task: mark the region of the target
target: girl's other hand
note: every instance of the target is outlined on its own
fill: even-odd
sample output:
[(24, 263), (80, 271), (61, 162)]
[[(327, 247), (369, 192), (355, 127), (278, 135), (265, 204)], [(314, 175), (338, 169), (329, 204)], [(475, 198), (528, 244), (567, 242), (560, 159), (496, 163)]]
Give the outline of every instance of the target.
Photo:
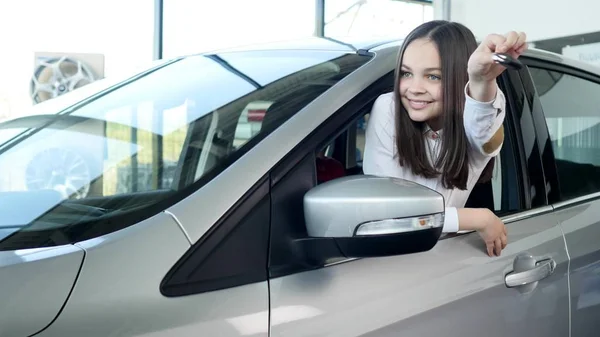
[(481, 228), (477, 230), (484, 241), (486, 245), (487, 252), (489, 256), (500, 256), (502, 251), (507, 245), (507, 229), (503, 222), (492, 212), (486, 209), (485, 208), (482, 218), (481, 217), (482, 224)]
[(504, 224), (493, 212), (486, 208), (458, 208), (459, 226), (459, 230), (472, 230), (477, 231), (485, 243), (487, 252), (490, 257), (495, 256), (500, 256), (502, 251), (507, 245), (507, 230)]

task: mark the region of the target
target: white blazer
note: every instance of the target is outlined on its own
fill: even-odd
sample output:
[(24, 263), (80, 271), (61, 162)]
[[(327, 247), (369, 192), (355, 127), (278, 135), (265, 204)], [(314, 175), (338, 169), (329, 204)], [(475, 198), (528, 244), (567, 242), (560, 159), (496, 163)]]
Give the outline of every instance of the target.
[[(459, 228), (457, 208), (464, 207), (469, 195), (489, 160), (500, 152), (503, 142), (502, 126), (505, 116), (505, 97), (502, 91), (498, 87), (495, 99), (490, 102), (479, 102), (470, 97), (467, 93), (467, 85), (464, 89), (466, 100), (464, 111), (464, 125), (469, 145), (469, 172), (466, 190), (444, 188), (440, 177), (427, 179), (423, 177), (413, 175), (410, 169), (405, 168), (399, 165), (395, 138), (395, 116), (393, 100), (393, 93), (382, 94), (376, 100), (370, 114), (366, 131), (366, 139), (363, 162), (363, 173), (372, 175), (395, 177), (413, 181), (437, 191), (443, 195), (446, 207), (443, 232), (457, 232)], [(442, 129), (437, 133), (427, 127), (423, 131), (423, 135), (430, 162), (437, 157), (441, 143)], [(501, 142), (493, 148), (489, 149), (491, 138)]]

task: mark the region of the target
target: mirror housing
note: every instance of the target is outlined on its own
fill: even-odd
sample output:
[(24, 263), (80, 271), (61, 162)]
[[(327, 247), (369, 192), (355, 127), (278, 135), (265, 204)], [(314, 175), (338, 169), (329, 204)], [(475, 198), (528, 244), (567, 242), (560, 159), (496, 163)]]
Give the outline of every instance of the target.
[(410, 181), (394, 178), (363, 175), (335, 179), (317, 186), (306, 193), (304, 197), (304, 212), (308, 237), (296, 241), (302, 245), (304, 253), (321, 262), (331, 258), (341, 257), (354, 258), (400, 255), (427, 251), (434, 247), (442, 232), (445, 208), (443, 196), (436, 191)]

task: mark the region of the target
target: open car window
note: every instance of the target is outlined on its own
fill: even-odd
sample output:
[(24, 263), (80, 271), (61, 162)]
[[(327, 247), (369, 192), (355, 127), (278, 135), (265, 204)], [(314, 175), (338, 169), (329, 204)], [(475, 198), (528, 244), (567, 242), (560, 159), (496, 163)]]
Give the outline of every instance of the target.
[(232, 52), (227, 54), (191, 56), (165, 66), (118, 87), (84, 104), (53, 115), (37, 115), (20, 118), (0, 124), (0, 212), (0, 250), (50, 246), (70, 243), (102, 235), (131, 225), (157, 213), (201, 187), (288, 119), (339, 81), (368, 61), (370, 57), (341, 52), (279, 51)]

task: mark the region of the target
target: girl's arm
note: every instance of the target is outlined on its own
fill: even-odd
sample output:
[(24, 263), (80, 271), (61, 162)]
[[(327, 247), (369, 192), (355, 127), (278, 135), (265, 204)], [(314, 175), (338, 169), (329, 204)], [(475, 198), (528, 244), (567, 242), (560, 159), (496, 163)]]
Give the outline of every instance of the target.
[(490, 81), (484, 80), (477, 81), (471, 79), (468, 88), (468, 93), (471, 98), (477, 101), (482, 102), (489, 102), (495, 100), (497, 93), (498, 88), (495, 79)]
[[(497, 85), (496, 79), (506, 69), (492, 61), (492, 53), (510, 53), (513, 58), (518, 58), (527, 48), (525, 33), (510, 32), (504, 36), (493, 34), (487, 36), (470, 58), (468, 68), (469, 82), (465, 88), (465, 99), (464, 124), (467, 137), (469, 142), (472, 168), (476, 170), (474, 179), (476, 180), (490, 158), (497, 155), (500, 151), (504, 138), (504, 131), (502, 125), (504, 120), (506, 103), (504, 95)], [(487, 209), (478, 209), (462, 208), (457, 210), (459, 226), (459, 230), (475, 230), (480, 234), (486, 245), (488, 256), (499, 255), (507, 243), (507, 235), (506, 228), (500, 219), (491, 211)]]
[(505, 226), (499, 218), (491, 211), (485, 208), (460, 208), (457, 210), (459, 221), (459, 230), (473, 230), (479, 233), (486, 245), (487, 252), (489, 256), (500, 256), (502, 250), (507, 246), (507, 231)]
[[(504, 131), (503, 124), (505, 116), (506, 100), (504, 94), (497, 85), (495, 81), (492, 83), (483, 83), (470, 81), (466, 86), (464, 90), (465, 98), (465, 106), (463, 119), (466, 136), (470, 147), (470, 158), (474, 168), (478, 168), (483, 169), (490, 158), (495, 156), (500, 152), (504, 139)], [(487, 96), (492, 92), (494, 96), (490, 99), (481, 94), (483, 91)], [(485, 97), (487, 100), (480, 100)], [(477, 90), (478, 94), (474, 94)]]
[(499, 152), (504, 139), (504, 131), (502, 127), (505, 111), (505, 97), (495, 82), (505, 69), (504, 66), (494, 63), (492, 53), (507, 53), (516, 59), (527, 49), (526, 34), (512, 31), (503, 36), (495, 34), (488, 35), (469, 58), (468, 67), (469, 82), (465, 88), (465, 95), (466, 99), (464, 115), (465, 130), (475, 158), (485, 162)]

